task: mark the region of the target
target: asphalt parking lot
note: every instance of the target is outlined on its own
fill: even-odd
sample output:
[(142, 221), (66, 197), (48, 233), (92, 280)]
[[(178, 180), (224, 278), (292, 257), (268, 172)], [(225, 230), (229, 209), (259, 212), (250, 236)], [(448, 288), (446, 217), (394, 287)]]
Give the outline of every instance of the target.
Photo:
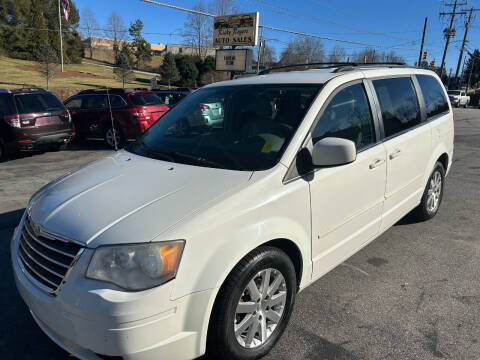
[[(321, 360), (386, 359), (480, 359), (480, 109), (459, 110), (454, 111), (456, 134), (454, 163), (446, 183), (446, 192), (438, 215), (431, 221), (417, 224), (408, 216), (364, 249), (298, 295), (295, 309), (290, 323), (283, 337), (267, 359), (317, 359)], [(36, 189), (68, 171), (108, 153), (101, 143), (93, 142), (82, 149), (74, 147), (67, 151), (21, 155), (0, 164), (0, 279), (0, 312), (2, 320), (0, 326), (0, 359), (66, 359), (68, 355), (47, 338), (36, 325), (15, 289), (12, 276), (8, 249), (11, 235), (30, 197)]]

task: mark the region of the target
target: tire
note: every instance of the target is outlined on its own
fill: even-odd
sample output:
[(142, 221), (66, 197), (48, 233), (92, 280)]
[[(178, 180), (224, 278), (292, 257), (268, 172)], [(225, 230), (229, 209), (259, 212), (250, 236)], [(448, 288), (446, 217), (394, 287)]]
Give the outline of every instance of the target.
[(51, 151), (61, 151), (66, 150), (67, 147), (69, 143), (65, 143), (64, 142), (60, 143), (54, 143), (49, 145), (48, 148)]
[[(210, 321), (207, 344), (207, 358), (216, 359), (232, 359), (247, 360), (260, 358), (268, 353), (279, 339), (286, 327), (292, 313), (297, 287), (295, 268), (289, 257), (282, 251), (274, 247), (259, 247), (243, 258), (235, 267), (225, 281), (217, 296)], [(266, 279), (270, 279), (270, 290), (274, 290), (271, 295), (262, 289)], [(253, 290), (253, 285), (259, 292), (255, 294), (250, 293), (249, 288)], [(240, 301), (245, 305), (241, 308), (237, 308)], [(274, 289), (274, 284), (279, 284), (278, 288)], [(241, 326), (249, 323), (249, 326)]]
[[(423, 221), (429, 220), (434, 217), (437, 213), (443, 198), (444, 187), (445, 177), (445, 171), (443, 165), (439, 162), (437, 162), (429, 178), (420, 203), (418, 207), (414, 211), (416, 216), (418, 220)], [(436, 199), (433, 205), (432, 201), (434, 197)], [(438, 180), (440, 180), (440, 184), (438, 184)]]
[[(105, 130), (104, 136), (105, 142), (108, 147), (112, 149), (115, 149), (115, 145), (113, 140), (112, 131), (112, 127), (110, 127)], [(117, 148), (119, 149), (123, 147), (125, 142), (124, 137), (121, 131), (116, 127), (115, 126), (115, 130), (117, 139)]]
[(5, 149), (1, 140), (0, 138), (0, 162), (4, 160), (6, 153)]

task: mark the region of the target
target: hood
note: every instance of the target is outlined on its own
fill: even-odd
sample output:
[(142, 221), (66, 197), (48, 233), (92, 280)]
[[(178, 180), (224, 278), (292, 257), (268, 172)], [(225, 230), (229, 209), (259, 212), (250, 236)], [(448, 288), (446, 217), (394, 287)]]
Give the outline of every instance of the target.
[(31, 199), (28, 210), (32, 220), (46, 231), (61, 237), (75, 241), (90, 247), (95, 247), (99, 245), (144, 242), (150, 241), (169, 228), (187, 217), (197, 209), (225, 193), (245, 183), (250, 179), (252, 172), (235, 171), (194, 166), (161, 161), (143, 157), (125, 151), (121, 151), (82, 167), (54, 181), (38, 191)]

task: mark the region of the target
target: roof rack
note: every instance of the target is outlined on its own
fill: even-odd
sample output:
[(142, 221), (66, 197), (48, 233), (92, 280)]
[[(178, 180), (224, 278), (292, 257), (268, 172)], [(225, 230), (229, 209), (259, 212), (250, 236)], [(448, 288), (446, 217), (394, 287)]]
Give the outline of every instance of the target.
[(46, 92), (48, 91), (43, 88), (37, 87), (33, 87), (29, 88), (23, 88), (11, 89), (10, 92), (13, 93), (18, 93), (35, 92)]
[[(108, 88), (108, 93), (113, 94), (123, 94), (138, 91), (149, 91), (148, 89), (144, 88), (131, 88), (127, 89), (121, 88)], [(83, 94), (81, 95), (90, 94), (105, 94), (107, 93), (107, 89), (88, 89), (86, 90), (81, 91), (77, 94)]]
[(306, 70), (310, 68), (325, 69), (333, 68), (337, 69), (333, 72), (347, 71), (355, 69), (353, 68), (366, 67), (406, 67), (411, 67), (403, 62), (382, 62), (366, 63), (344, 62), (317, 62), (315, 63), (308, 63), (287, 65), (275, 67), (261, 71), (259, 74), (261, 75), (270, 73), (271, 71), (278, 70), (288, 69), (297, 70)]

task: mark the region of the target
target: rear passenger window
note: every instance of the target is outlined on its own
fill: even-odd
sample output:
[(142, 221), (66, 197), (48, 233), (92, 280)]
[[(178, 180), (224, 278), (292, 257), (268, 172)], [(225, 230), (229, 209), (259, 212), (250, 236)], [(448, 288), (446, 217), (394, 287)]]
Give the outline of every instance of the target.
[(406, 130), (417, 125), (421, 122), (418, 100), (410, 77), (397, 78), (374, 80), (373, 83), (380, 105), (383, 121), (385, 136), (389, 137)]
[(83, 108), (86, 109), (106, 109), (107, 107), (107, 99), (106, 95), (89, 95), (91, 96), (86, 96), (83, 103)]
[(0, 94), (0, 115), (4, 115), (3, 116), (12, 114), (14, 111), (13, 107), (9, 99), (10, 95), (4, 94)]
[(313, 144), (326, 137), (335, 137), (347, 139), (352, 141), (356, 144), (357, 150), (367, 147), (375, 142), (375, 133), (372, 116), (369, 105), (363, 85), (360, 83), (345, 88), (337, 93), (329, 103), (318, 122), (312, 134), (312, 138)]
[(69, 100), (65, 103), (65, 106), (70, 110), (74, 110), (81, 109), (82, 102), (82, 98), (81, 97), (77, 97)]
[(112, 108), (123, 108), (126, 106), (126, 102), (119, 96), (115, 95), (110, 95), (110, 104)]
[(449, 111), (449, 108), (447, 100), (445, 96), (443, 87), (433, 76), (425, 75), (416, 75), (418, 81), (424, 98), (427, 112), (427, 118), (429, 119), (435, 116)]

